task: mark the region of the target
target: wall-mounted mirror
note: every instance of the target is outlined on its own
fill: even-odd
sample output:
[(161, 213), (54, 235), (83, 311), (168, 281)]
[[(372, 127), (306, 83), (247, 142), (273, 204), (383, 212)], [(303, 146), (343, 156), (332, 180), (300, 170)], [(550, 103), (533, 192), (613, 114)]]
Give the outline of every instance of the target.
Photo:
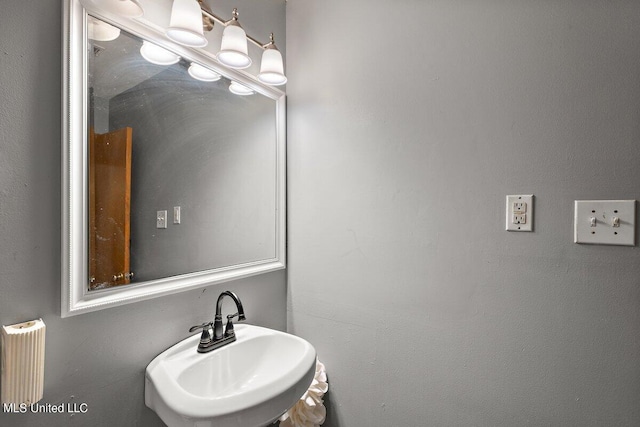
[[(63, 154), (63, 270), (62, 313), (63, 317), (284, 268), (285, 262), (284, 92), (261, 84), (249, 75), (220, 66), (208, 52), (172, 44), (157, 29), (138, 20), (118, 17), (73, 0), (68, 0), (65, 12), (66, 49)], [(234, 89), (238, 85), (245, 90), (243, 95)]]

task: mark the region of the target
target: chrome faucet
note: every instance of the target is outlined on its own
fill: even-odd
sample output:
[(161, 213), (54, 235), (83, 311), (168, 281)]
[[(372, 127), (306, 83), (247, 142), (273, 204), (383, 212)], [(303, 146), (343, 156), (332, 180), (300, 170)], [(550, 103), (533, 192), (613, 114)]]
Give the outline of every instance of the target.
[[(201, 328), (203, 330), (197, 350), (200, 353), (206, 353), (235, 341), (236, 339), (232, 319), (237, 316), (239, 321), (246, 320), (242, 303), (235, 293), (228, 291), (224, 291), (219, 296), (217, 300), (214, 322), (208, 322), (201, 325), (194, 326), (189, 329), (189, 332), (193, 332)], [(222, 310), (222, 303), (225, 296), (231, 297), (236, 304), (237, 312), (227, 316), (227, 323), (223, 333)]]

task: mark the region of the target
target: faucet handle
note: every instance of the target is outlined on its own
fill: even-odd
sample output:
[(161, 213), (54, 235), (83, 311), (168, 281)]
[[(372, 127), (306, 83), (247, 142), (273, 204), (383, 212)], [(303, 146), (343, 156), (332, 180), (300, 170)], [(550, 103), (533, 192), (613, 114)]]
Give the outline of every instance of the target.
[(240, 315), (237, 311), (236, 313), (232, 314), (226, 316), (228, 321), (236, 317), (238, 317), (238, 321), (242, 321), (246, 320), (245, 316), (244, 315)]
[(192, 326), (189, 330), (189, 332), (194, 332), (199, 329), (202, 328), (202, 334), (200, 339), (200, 343), (203, 344), (207, 344), (211, 343), (212, 339), (212, 330), (213, 324), (212, 322), (208, 322), (200, 325)]
[(205, 322), (207, 323), (203, 323), (200, 325), (192, 326), (189, 330), (189, 332), (194, 332), (199, 329), (202, 328), (203, 330), (207, 328), (207, 327), (211, 327), (212, 323), (213, 322)]
[(244, 315), (240, 315), (239, 313), (234, 313), (236, 314), (227, 315), (227, 323), (225, 329), (225, 337), (235, 335), (234, 328), (232, 321), (233, 317), (239, 317), (238, 321), (241, 321), (246, 320)]

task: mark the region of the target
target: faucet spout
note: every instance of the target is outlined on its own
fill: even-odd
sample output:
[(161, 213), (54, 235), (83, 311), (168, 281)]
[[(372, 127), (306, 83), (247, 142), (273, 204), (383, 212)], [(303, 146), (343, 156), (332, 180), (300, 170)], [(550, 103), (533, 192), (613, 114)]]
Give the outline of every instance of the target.
[(217, 300), (215, 317), (217, 318), (222, 316), (222, 303), (225, 296), (228, 296), (232, 298), (236, 305), (238, 317), (238, 320), (241, 321), (246, 320), (243, 307), (241, 302), (237, 295), (230, 291), (223, 291), (219, 296)]
[[(216, 305), (216, 311), (214, 321), (214, 340), (220, 340), (226, 337), (223, 331), (222, 316), (222, 304), (225, 296), (229, 296), (234, 302), (237, 309), (238, 321), (246, 320), (242, 303), (236, 294), (230, 291), (224, 291), (218, 297)], [(228, 319), (227, 335), (233, 334), (233, 327), (231, 323), (231, 318)]]

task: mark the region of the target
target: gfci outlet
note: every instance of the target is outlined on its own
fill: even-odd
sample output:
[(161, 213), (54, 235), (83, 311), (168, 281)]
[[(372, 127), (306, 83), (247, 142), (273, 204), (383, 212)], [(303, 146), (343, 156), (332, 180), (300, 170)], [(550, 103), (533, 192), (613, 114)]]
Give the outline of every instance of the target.
[(167, 211), (165, 210), (160, 210), (162, 211), (157, 211), (156, 222), (156, 228), (162, 229), (166, 229), (167, 227)]
[(506, 198), (506, 231), (524, 231), (531, 232), (533, 228), (533, 195), (508, 195)]
[(635, 212), (636, 200), (584, 200), (575, 202), (574, 225), (574, 242), (584, 244), (594, 244), (635, 246)]

